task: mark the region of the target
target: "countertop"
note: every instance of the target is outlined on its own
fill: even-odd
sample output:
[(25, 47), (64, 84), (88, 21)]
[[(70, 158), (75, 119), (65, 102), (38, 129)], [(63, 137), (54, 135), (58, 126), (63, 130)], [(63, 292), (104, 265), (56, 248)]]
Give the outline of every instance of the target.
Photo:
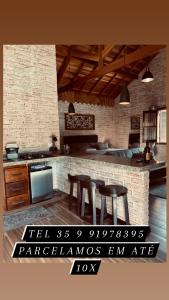
[(55, 156), (45, 158), (35, 159), (25, 160), (7, 161), (3, 163), (4, 168), (5, 167), (24, 164), (47, 162), (56, 161), (62, 157), (63, 159), (66, 158), (70, 158), (84, 159), (94, 161), (113, 164), (114, 168), (117, 164), (119, 168), (120, 167), (124, 168), (128, 167), (131, 169), (139, 171), (152, 170), (153, 170), (166, 166), (166, 165), (165, 161), (151, 161), (150, 163), (138, 162), (137, 163), (136, 159), (122, 158), (115, 156), (108, 155), (90, 154), (82, 154), (78, 153), (76, 154), (72, 154), (65, 156), (66, 155), (59, 154)]
[(166, 162), (164, 161), (155, 161), (153, 160), (149, 163), (139, 162), (138, 163), (136, 159), (123, 158), (111, 155), (107, 155), (91, 154), (81, 154), (77, 153), (79, 154), (73, 154), (69, 156), (71, 157), (85, 159), (89, 160), (102, 162), (107, 163), (111, 163), (111, 164), (120, 166), (124, 168), (128, 167), (132, 169), (140, 171), (149, 170), (154, 170), (166, 166)]
[(60, 158), (62, 156), (63, 158), (63, 155), (56, 155), (58, 156), (54, 156), (41, 158), (34, 159), (22, 160), (21, 159), (17, 160), (4, 161), (3, 163), (3, 167), (13, 166), (17, 165), (21, 165), (26, 164), (24, 165), (35, 163), (41, 163), (56, 160)]

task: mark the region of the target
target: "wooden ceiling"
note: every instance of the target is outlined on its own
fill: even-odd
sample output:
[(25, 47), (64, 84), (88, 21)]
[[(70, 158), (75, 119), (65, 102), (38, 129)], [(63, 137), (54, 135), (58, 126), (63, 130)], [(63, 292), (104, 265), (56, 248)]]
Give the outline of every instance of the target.
[(163, 45), (118, 45), (108, 44), (106, 45), (56, 45), (57, 78), (59, 100), (66, 100), (70, 102), (77, 102), (94, 104), (112, 106), (115, 98), (119, 95), (124, 84), (128, 85), (131, 82), (138, 79), (139, 73), (147, 66), (154, 56), (158, 53), (160, 49), (164, 47)]

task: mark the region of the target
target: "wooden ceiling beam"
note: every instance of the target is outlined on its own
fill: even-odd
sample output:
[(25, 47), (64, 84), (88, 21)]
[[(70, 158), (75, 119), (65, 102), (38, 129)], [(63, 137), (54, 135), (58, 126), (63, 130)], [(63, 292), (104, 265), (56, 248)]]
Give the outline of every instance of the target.
[(115, 45), (109, 44), (107, 45), (106, 45), (102, 52), (102, 58), (104, 59), (111, 51)]
[[(80, 51), (74, 48), (71, 51), (71, 53), (72, 57), (79, 58), (77, 59), (82, 59), (94, 62), (98, 62), (99, 58), (98, 54), (94, 54), (87, 52)], [(57, 51), (57, 45), (56, 47), (56, 55), (58, 52), (58, 55), (67, 56), (69, 51), (69, 48), (67, 48), (63, 46), (59, 46)]]
[(103, 77), (99, 77), (95, 82), (91, 89), (90, 88), (89, 94), (93, 92), (93, 91), (100, 82), (102, 78)]
[[(73, 88), (73, 84), (78, 78), (78, 74), (76, 74), (76, 75), (71, 82), (67, 85), (59, 89), (59, 92), (63, 92), (67, 90), (71, 90), (69, 89)], [(114, 59), (114, 60), (118, 58), (121, 54), (123, 51), (125, 47), (126, 46), (122, 46), (120, 52), (118, 52)], [(116, 75), (117, 74), (123, 75), (122, 73), (118, 72), (119, 73), (115, 73), (113, 76), (113, 79)], [(105, 77), (103, 76), (101, 76), (97, 81), (98, 83), (101, 79), (101, 78)], [(86, 84), (84, 83), (83, 82), (80, 89), (82, 89), (82, 87)], [(93, 71), (97, 69), (98, 67), (99, 66), (95, 66), (95, 69), (94, 67)], [(111, 81), (112, 83), (112, 77), (108, 83), (108, 86)], [(105, 90), (107, 86), (106, 86), (102, 89)], [(106, 53), (102, 53), (103, 57), (105, 54)], [(102, 93), (103, 92), (98, 93), (101, 95)], [(108, 46), (107, 44), (107, 48), (108, 50)], [(109, 44), (109, 48), (110, 50), (110, 46)], [(92, 86), (92, 90), (93, 92), (93, 88)], [(113, 44), (112, 47), (113, 49)], [(91, 92), (90, 90), (89, 93)], [(108, 51), (107, 49), (106, 51)], [(95, 88), (95, 85), (94, 86)]]
[[(138, 79), (138, 75), (133, 73), (131, 74), (124, 71), (118, 71), (117, 73), (116, 71), (107, 83), (101, 90), (99, 94), (102, 95), (107, 88), (112, 82), (114, 78), (118, 75), (119, 75), (127, 81), (132, 81), (130, 80)], [(78, 77), (78, 74), (76, 74), (76, 75), (69, 84), (63, 87), (59, 88), (59, 92), (64, 92), (64, 91), (76, 88), (76, 85), (75, 87), (74, 83)], [(96, 86), (97, 86), (104, 76), (100, 76), (97, 80), (95, 80), (92, 87), (88, 93), (94, 92), (93, 91)], [(79, 84), (80, 90), (82, 90), (86, 83), (86, 82), (85, 82), (82, 81), (80, 86)], [(119, 78), (118, 80), (120, 80)]]
[(71, 80), (69, 84), (70, 86), (73, 85), (74, 81), (76, 81), (77, 77), (78, 79), (79, 74), (85, 63), (84, 60), (80, 65), (75, 75), (72, 80)]
[(165, 47), (164, 45), (147, 45), (149, 46), (144, 46), (130, 53), (125, 55), (125, 63), (124, 61), (124, 57), (122, 57), (117, 59), (111, 63), (106, 65), (102, 68), (101, 69), (97, 68), (86, 76), (76, 79), (78, 80), (74, 82), (74, 85), (83, 83), (82, 82), (82, 81), (85, 82), (95, 77), (95, 78), (98, 77), (102, 76), (113, 71), (115, 71), (123, 67), (124, 67), (124, 62), (126, 66), (127, 65), (135, 62), (150, 56), (156, 53), (161, 49)]
[(68, 55), (65, 57), (63, 62), (58, 72), (57, 77), (57, 83), (59, 84), (62, 79), (64, 75), (64, 73), (65, 73), (70, 61), (71, 55), (71, 49), (69, 49)]
[[(107, 55), (112, 49), (115, 46), (113, 45), (107, 45), (103, 50), (103, 46), (101, 45), (98, 46), (98, 51), (99, 59), (98, 66), (99, 68), (103, 68), (104, 64), (103, 66), (103, 61), (104, 59)], [(90, 89), (88, 93), (89, 93), (89, 94), (93, 92), (93, 91), (100, 82), (103, 77), (104, 76), (100, 76), (94, 83), (94, 84), (91, 89)]]
[(113, 106), (113, 102), (112, 98), (110, 98), (103, 96), (99, 96), (96, 94), (89, 94), (91, 95), (87, 94), (89, 93), (76, 91), (70, 90), (72, 91), (66, 91), (63, 93), (59, 93), (58, 96), (58, 100), (61, 101), (75, 102), (80, 103), (87, 103), (91, 104), (100, 105)]
[(73, 56), (77, 58), (88, 60), (96, 62), (98, 62), (98, 55), (93, 54), (88, 52), (84, 52), (74, 49), (72, 53), (72, 57)]
[[(72, 49), (71, 54), (72, 56), (77, 58), (82, 59), (88, 60), (94, 62), (98, 62), (99, 60), (99, 56), (98, 54), (94, 54), (87, 52), (80, 51), (75, 49)], [(63, 46), (59, 46), (58, 51), (56, 45), (56, 54), (58, 53), (59, 55), (66, 56), (68, 55), (69, 49)], [(102, 59), (104, 59), (112, 49), (113, 49), (114, 45), (106, 45), (104, 49), (102, 51)], [(98, 46), (100, 46), (99, 44)]]
[[(123, 71), (122, 73), (124, 73), (123, 79), (120, 81), (120, 84), (117, 84), (116, 88), (111, 91), (111, 92), (107, 94), (107, 96), (112, 97), (113, 97), (114, 100), (123, 86), (124, 84), (125, 82), (126, 84), (126, 82), (125, 78), (126, 79), (125, 75), (126, 73), (127, 77), (130, 75), (129, 81), (127, 83), (127, 86), (132, 80), (137, 79), (138, 79), (138, 75), (134, 74), (128, 74), (128, 73)], [(132, 66), (130, 70), (130, 72), (132, 71), (137, 64), (139, 62), (135, 62)], [(123, 84), (121, 84), (122, 81)], [(133, 75), (133, 79), (132, 77)]]
[(115, 73), (108, 83), (109, 84), (106, 84), (103, 88), (103, 90), (102, 88), (99, 94), (102, 95), (105, 91), (111, 84), (113, 80), (116, 75), (116, 73)]

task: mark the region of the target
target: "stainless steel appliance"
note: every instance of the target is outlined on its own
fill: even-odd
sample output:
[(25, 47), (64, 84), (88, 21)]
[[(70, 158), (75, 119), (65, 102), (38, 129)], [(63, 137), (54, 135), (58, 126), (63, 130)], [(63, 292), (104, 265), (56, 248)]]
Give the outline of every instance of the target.
[(43, 163), (42, 164), (38, 163), (39, 164), (31, 164), (29, 165), (30, 183), (31, 199), (32, 203), (35, 203), (51, 198), (53, 194), (53, 184), (52, 167), (50, 166), (48, 166)]
[(14, 160), (18, 159), (19, 155), (18, 153), (19, 149), (18, 145), (14, 142), (15, 143), (7, 143), (5, 147), (6, 151), (6, 156), (8, 160)]

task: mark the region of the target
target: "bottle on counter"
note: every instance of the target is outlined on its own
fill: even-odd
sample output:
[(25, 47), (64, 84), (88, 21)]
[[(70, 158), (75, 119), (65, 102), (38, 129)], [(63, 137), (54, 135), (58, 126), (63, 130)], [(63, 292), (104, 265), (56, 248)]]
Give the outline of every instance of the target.
[(144, 161), (145, 163), (149, 163), (151, 159), (151, 152), (150, 148), (149, 143), (150, 142), (146, 141), (146, 145), (144, 149)]

